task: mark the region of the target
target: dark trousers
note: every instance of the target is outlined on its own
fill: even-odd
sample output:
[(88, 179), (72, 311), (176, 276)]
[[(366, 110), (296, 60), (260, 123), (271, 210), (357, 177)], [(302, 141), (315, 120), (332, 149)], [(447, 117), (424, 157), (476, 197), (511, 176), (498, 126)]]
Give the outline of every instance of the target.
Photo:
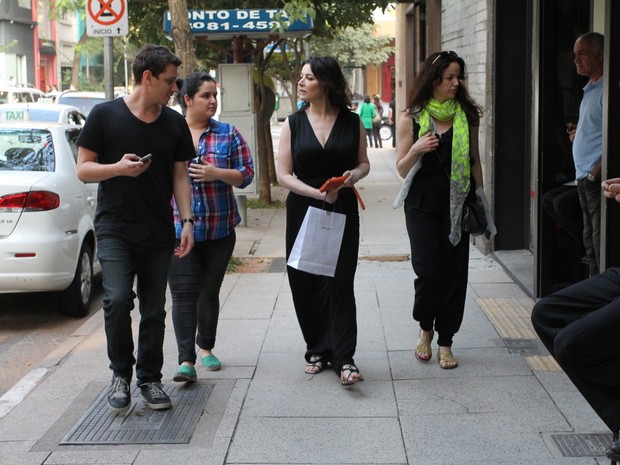
[(366, 133), (368, 141), (368, 146), (371, 147), (373, 146), (373, 142), (372, 127), (370, 128), (365, 128)]
[(586, 178), (578, 180), (577, 185), (580, 203), (583, 211), (583, 239), (589, 265), (590, 277), (599, 273), (600, 257), (600, 221), (601, 199), (601, 180), (599, 176), (595, 181), (588, 181)]
[[(311, 355), (320, 354), (330, 361), (336, 371), (340, 372), (342, 365), (354, 363), (354, 357), (357, 341), (356, 305), (354, 291), (354, 280), (357, 264), (359, 244), (359, 215), (355, 213), (348, 213), (341, 248), (334, 277), (321, 276), (307, 273), (287, 266), (287, 273), (297, 317), (307, 347), (305, 358), (309, 361)], [(297, 234), (297, 228), (287, 227), (287, 259)]]
[(450, 232), (449, 215), (444, 212), (425, 212), (411, 208), (405, 203), (406, 224), (410, 242), (412, 266), (417, 277), (414, 281), (415, 295), (413, 309), (413, 318), (420, 323), (420, 327), (427, 332), (433, 329), (438, 333), (438, 345), (451, 347), (454, 335), (460, 328), (463, 318), (467, 286), (469, 249), (469, 234), (462, 232), (460, 241), (456, 246), (452, 245), (448, 237)]
[(583, 244), (583, 224), (584, 222), (582, 209), (580, 203), (578, 190), (576, 186), (569, 186), (561, 185), (551, 189), (544, 194), (542, 200), (542, 204), (545, 210), (557, 225), (558, 224), (575, 240), (577, 244)]
[(382, 148), (382, 141), (380, 135), (380, 133), (381, 123), (373, 123), (372, 132), (374, 144), (375, 148)]
[(531, 317), (534, 328), (545, 346), (563, 369), (580, 392), (612, 432), (618, 432), (620, 428), (620, 340), (618, 336), (620, 325), (620, 268), (610, 268), (604, 272), (543, 298), (534, 306)]
[[(98, 242), (98, 256), (102, 269), (104, 293), (103, 305), (108, 356), (110, 361), (110, 367), (116, 376), (132, 379), (133, 365), (136, 364), (136, 376), (138, 385), (148, 382), (160, 381), (162, 377), (163, 355), (163, 345), (165, 329), (165, 297), (168, 270), (173, 247), (138, 247), (116, 237), (99, 237)], [(133, 290), (134, 280), (136, 276), (140, 318), (138, 341), (137, 362), (133, 354), (134, 348), (131, 313), (136, 295)]]
[(220, 306), (219, 294), (229, 261), (233, 253), (236, 240), (236, 234), (234, 230), (226, 238), (196, 242), (189, 255), (181, 259), (173, 255), (170, 262), (169, 281), (173, 305), (172, 314), (178, 351), (178, 360), (179, 364), (185, 361), (195, 363), (197, 358), (196, 345), (203, 349), (211, 350), (215, 344)]

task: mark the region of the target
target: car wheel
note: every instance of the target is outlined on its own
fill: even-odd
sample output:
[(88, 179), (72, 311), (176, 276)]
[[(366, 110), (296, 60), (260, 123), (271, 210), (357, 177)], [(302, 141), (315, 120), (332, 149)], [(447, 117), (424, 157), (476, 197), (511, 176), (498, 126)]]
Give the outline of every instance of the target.
[(76, 317), (85, 317), (88, 313), (93, 287), (93, 273), (92, 252), (90, 246), (86, 243), (84, 243), (81, 250), (74, 278), (71, 284), (68, 288), (61, 292), (59, 305), (60, 313), (67, 316)]
[(391, 139), (392, 135), (391, 129), (389, 125), (390, 124), (385, 124), (385, 123), (381, 125), (379, 132), (382, 141), (386, 141)]

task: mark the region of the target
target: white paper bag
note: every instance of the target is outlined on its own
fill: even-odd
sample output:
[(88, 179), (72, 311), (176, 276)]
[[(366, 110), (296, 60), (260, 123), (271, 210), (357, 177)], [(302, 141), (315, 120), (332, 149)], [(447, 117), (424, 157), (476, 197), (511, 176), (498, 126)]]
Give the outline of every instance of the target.
[(334, 277), (345, 227), (346, 215), (339, 213), (323, 210), (309, 206), (286, 264), (299, 270), (314, 274)]

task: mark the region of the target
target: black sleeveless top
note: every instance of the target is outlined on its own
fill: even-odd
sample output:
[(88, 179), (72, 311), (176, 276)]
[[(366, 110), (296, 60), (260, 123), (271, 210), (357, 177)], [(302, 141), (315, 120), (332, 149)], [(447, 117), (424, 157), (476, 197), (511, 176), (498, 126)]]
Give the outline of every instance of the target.
[[(358, 115), (350, 111), (342, 110), (338, 115), (324, 147), (320, 143), (316, 136), (305, 111), (296, 112), (288, 117), (291, 134), (291, 146), (294, 174), (301, 180), (311, 186), (319, 188), (329, 177), (341, 176), (344, 172), (357, 167), (360, 136), (360, 124)], [(338, 211), (345, 212), (357, 211), (357, 201), (352, 189), (345, 188), (340, 191), (336, 207)], [(288, 197), (300, 197), (292, 192)]]

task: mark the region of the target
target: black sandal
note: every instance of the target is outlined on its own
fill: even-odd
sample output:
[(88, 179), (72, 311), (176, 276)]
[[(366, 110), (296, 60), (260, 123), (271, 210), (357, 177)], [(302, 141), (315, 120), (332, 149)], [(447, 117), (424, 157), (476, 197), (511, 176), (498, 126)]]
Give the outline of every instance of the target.
[(311, 375), (320, 373), (324, 369), (325, 365), (324, 360), (322, 356), (317, 354), (312, 354), (310, 360), (305, 364), (304, 372)]
[[(344, 386), (348, 386), (364, 380), (360, 373), (359, 369), (353, 364), (346, 364), (342, 366), (340, 378), (341, 378), (341, 384)], [(345, 377), (343, 377), (346, 371), (349, 371), (349, 374)], [(358, 374), (360, 376), (354, 376)]]

